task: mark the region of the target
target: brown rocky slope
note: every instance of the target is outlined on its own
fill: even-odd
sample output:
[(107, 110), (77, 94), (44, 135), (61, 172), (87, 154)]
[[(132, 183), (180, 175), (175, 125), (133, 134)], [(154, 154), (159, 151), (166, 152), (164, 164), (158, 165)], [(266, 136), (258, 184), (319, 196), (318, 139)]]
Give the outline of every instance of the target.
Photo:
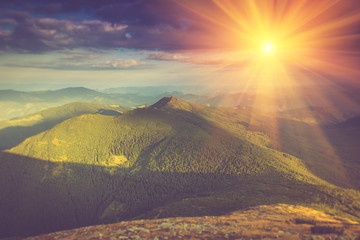
[(326, 214), (322, 212), (301, 206), (288, 205), (284, 204), (276, 204), (253, 207), (246, 210), (236, 211), (228, 215), (221, 216), (201, 217), (184, 217), (161, 219), (128, 221), (113, 224), (92, 226), (58, 232), (27, 238), (28, 239), (95, 239), (202, 239), (316, 239), (320, 240), (331, 239), (360, 239), (360, 223), (351, 220)]

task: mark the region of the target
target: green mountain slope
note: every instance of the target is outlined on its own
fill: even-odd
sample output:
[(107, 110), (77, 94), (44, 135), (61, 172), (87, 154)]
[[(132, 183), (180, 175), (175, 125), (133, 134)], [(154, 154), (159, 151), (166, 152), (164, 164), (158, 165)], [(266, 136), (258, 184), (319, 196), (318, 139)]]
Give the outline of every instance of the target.
[(342, 124), (330, 126), (319, 126), (307, 124), (299, 121), (283, 118), (273, 114), (265, 113), (250, 107), (227, 108), (215, 107), (201, 107), (197, 104), (195, 108), (190, 112), (224, 129), (240, 138), (245, 139), (257, 145), (266, 146), (279, 151), (296, 157), (302, 160), (306, 167), (317, 176), (327, 181), (340, 186), (360, 189), (360, 177), (359, 179), (360, 163), (357, 158), (360, 155), (358, 127), (356, 117)]
[(117, 105), (106, 105), (90, 103), (84, 103), (76, 102), (57, 107), (56, 107), (45, 110), (19, 118), (12, 120), (4, 121), (0, 121), (0, 150), (2, 150), (13, 147), (20, 143), (28, 137), (35, 135), (46, 130), (67, 119), (84, 114), (97, 113), (104, 115), (119, 115), (128, 109)]
[[(165, 105), (158, 108), (161, 101), (169, 99), (165, 98), (151, 108), (134, 110), (119, 117), (106, 117), (99, 115), (83, 115), (65, 122), (48, 131), (26, 140), (21, 144), (11, 149), (11, 153), (20, 154), (39, 159), (55, 161), (66, 161), (76, 163), (94, 164), (102, 166), (113, 165), (130, 168), (134, 171), (142, 169), (154, 171), (198, 172), (205, 173), (238, 174), (261, 174), (273, 172), (295, 178), (306, 179), (310, 182), (320, 181), (309, 173), (299, 160), (290, 156), (284, 157), (283, 154), (247, 141), (244, 137), (240, 138), (188, 111), (193, 109), (193, 105), (176, 98), (172, 98)], [(125, 161), (121, 164), (116, 164), (117, 161)], [(289, 175), (289, 171), (294, 173)]]
[(28, 235), (107, 222), (111, 222), (139, 217), (148, 217), (217, 215), (241, 208), (262, 204), (287, 203), (306, 205), (358, 219), (360, 215), (360, 195), (358, 191), (339, 188), (327, 183), (310, 172), (300, 159), (266, 147), (270, 141), (264, 134), (248, 131), (245, 125), (236, 122), (241, 118), (245, 119), (252, 114), (245, 109), (230, 113), (237, 117), (226, 121), (228, 110), (207, 107), (190, 104), (179, 99), (167, 97), (148, 108), (132, 110), (120, 116), (82, 115), (65, 121), (48, 130), (30, 138), (0, 156), (0, 188), (4, 192), (0, 195), (1, 227), (6, 230), (4, 236), (17, 235)]

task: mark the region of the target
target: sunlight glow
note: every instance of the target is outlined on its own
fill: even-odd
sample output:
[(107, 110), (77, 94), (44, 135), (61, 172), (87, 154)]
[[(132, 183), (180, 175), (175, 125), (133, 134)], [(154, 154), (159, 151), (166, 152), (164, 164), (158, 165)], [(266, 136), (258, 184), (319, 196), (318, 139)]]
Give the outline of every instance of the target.
[[(233, 79), (233, 84), (246, 82), (262, 91), (265, 81), (267, 86), (271, 84), (273, 88), (280, 88), (284, 86), (294, 86), (306, 84), (319, 84), (318, 79), (322, 79), (321, 84), (327, 84), (331, 78), (322, 76), (333, 76), (352, 83), (360, 73), (355, 61), (350, 60), (360, 55), (356, 47), (360, 38), (357, 29), (360, 18), (360, 11), (354, 11), (354, 6), (359, 2), (355, 0), (349, 0), (345, 2), (339, 0), (329, 1), (324, 0), (314, 1), (270, 1), (254, 0), (250, 1), (214, 0), (207, 4), (200, 1), (185, 0), (177, 2), (192, 14), (198, 17), (200, 21), (192, 22), (198, 29), (204, 29), (204, 34), (193, 35), (192, 42), (202, 46), (199, 52), (204, 48), (223, 49), (228, 52), (228, 57), (224, 59), (223, 69), (237, 70), (233, 66), (240, 66), (237, 73), (233, 71), (228, 79)], [(248, 76), (254, 71), (254, 76)], [(237, 58), (232, 56), (236, 52)]]
[(264, 52), (268, 54), (274, 53), (272, 52), (274, 51), (273, 44), (269, 43), (265, 43), (263, 47)]
[[(269, 136), (273, 136), (272, 144), (281, 150), (285, 142), (281, 135), (283, 121), (277, 121), (277, 115), (292, 109), (307, 112), (306, 121), (317, 121), (317, 112), (309, 107), (313, 105), (325, 106), (339, 113), (343, 111), (343, 106), (351, 106), (354, 110), (358, 104), (346, 95), (345, 87), (352, 86), (356, 89), (360, 89), (359, 50), (360, 35), (359, 30), (360, 15), (359, 0), (334, 1), (322, 0), (313, 1), (309, 0), (294, 1), (258, 0), (215, 0), (206, 2), (189, 0), (182, 0), (179, 4), (198, 17), (199, 21), (193, 22), (200, 29), (205, 29), (205, 34), (195, 36), (192, 40), (201, 44), (206, 43), (206, 47), (219, 50), (224, 49), (223, 65), (217, 70), (223, 75), (213, 84), (225, 84), (234, 88), (238, 85), (244, 93), (253, 92), (255, 97), (251, 106), (275, 117), (268, 123), (273, 127)], [(347, 172), (324, 132), (321, 127), (313, 130), (313, 135), (327, 150), (323, 152), (329, 155), (329, 166), (337, 166), (336, 174), (343, 179), (347, 179)], [(299, 153), (310, 151), (310, 147), (299, 146)], [(254, 121), (250, 115), (250, 125), (258, 120), (254, 109)]]

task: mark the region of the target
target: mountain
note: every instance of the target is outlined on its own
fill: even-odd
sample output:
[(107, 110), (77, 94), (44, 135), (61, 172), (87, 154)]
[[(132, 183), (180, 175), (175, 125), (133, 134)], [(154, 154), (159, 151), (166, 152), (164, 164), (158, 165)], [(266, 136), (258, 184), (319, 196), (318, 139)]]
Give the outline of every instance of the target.
[(270, 239), (274, 238), (287, 239), (326, 239), (347, 239), (359, 239), (360, 233), (360, 224), (351, 220), (326, 214), (307, 207), (279, 204), (275, 205), (267, 205), (252, 207), (242, 211), (235, 211), (230, 214), (221, 216), (203, 217), (188, 217), (168, 218), (149, 220), (126, 221), (124, 222), (106, 225), (101, 225), (69, 230), (35, 237), (29, 239), (67, 239), (72, 238), (91, 239), (95, 238), (110, 239), (127, 238), (150, 239), (160, 239), (164, 238), (173, 239)]
[(0, 100), (3, 101), (21, 101), (30, 100), (31, 96), (31, 95), (25, 92), (22, 92), (9, 89), (5, 89), (7, 90), (0, 90)]
[(360, 127), (360, 115), (356, 116), (353, 117), (347, 120), (338, 124), (337, 124), (336, 128), (341, 129), (347, 129), (358, 130)]
[[(351, 131), (340, 127), (342, 124), (326, 126), (322, 126), (304, 123), (306, 122), (281, 117), (281, 114), (266, 113), (250, 107), (222, 108), (224, 107), (208, 107), (187, 103), (191, 105), (188, 109), (193, 108), (193, 113), (215, 124), (228, 131), (256, 144), (260, 144), (297, 157), (303, 161), (308, 169), (316, 175), (329, 182), (343, 187), (360, 189), (360, 177), (358, 173), (360, 170), (360, 164), (357, 156), (360, 156), (360, 150), (357, 145), (359, 137), (356, 130)], [(161, 104), (164, 100), (158, 102)]]
[(48, 130), (31, 137), (9, 150), (2, 152), (0, 158), (0, 188), (2, 192), (0, 196), (0, 229), (3, 237), (18, 235), (26, 236), (84, 226), (140, 218), (222, 215), (232, 211), (252, 206), (282, 203), (299, 204), (356, 219), (360, 219), (360, 191), (341, 188), (325, 181), (312, 173), (305, 162), (289, 154), (269, 148), (273, 140), (263, 133), (250, 130), (251, 126), (261, 126), (264, 120), (272, 120), (258, 113), (254, 115), (250, 108), (227, 109), (195, 105), (174, 97), (165, 97), (150, 107), (132, 110), (118, 116), (107, 116), (96, 114), (86, 114), (66, 120)]
[[(0, 90), (0, 120), (8, 120), (31, 114), (40, 111), (53, 107), (59, 106), (73, 102), (88, 102), (103, 103), (104, 94), (85, 88), (80, 87), (78, 88), (69, 88), (52, 91), (43, 91), (25, 92), (10, 90)], [(117, 103), (109, 101), (109, 103), (116, 104)]]
[(68, 98), (78, 99), (91, 98), (102, 95), (102, 93), (89, 89), (82, 87), (74, 87), (72, 88), (68, 88), (52, 91), (51, 90), (47, 91), (40, 91), (26, 92), (10, 90), (0, 90), (0, 101), (10, 101), (27, 103), (30, 102), (44, 102), (42, 101), (54, 102)]
[[(127, 87), (111, 88), (103, 90), (104, 93), (115, 94), (135, 94), (147, 96), (158, 96), (164, 93), (165, 92), (169, 92), (174, 91), (174, 86), (146, 86), (142, 87)], [(184, 89), (182, 88), (180, 87), (180, 89)]]
[(189, 111), (191, 112), (195, 109), (200, 109), (202, 108), (198, 106), (182, 100), (173, 96), (172, 97), (166, 96), (151, 106), (152, 108), (163, 109), (174, 109), (178, 110)]
[[(258, 105), (261, 103), (266, 103), (270, 108), (270, 106), (274, 101), (274, 100), (270, 98), (263, 95), (259, 95), (243, 93), (236, 93), (234, 94), (227, 94), (214, 97), (211, 98), (207, 100), (207, 103), (213, 106), (231, 107), (238, 106), (251, 106), (256, 107), (260, 109), (262, 109), (265, 107)], [(271, 107), (272, 108), (267, 111), (275, 111), (278, 109), (274, 109), (272, 105)]]
[[(108, 91), (104, 93), (86, 88), (82, 87), (74, 87), (72, 88), (67, 88), (51, 91), (38, 91), (26, 92), (10, 90), (0, 90), (0, 120), (10, 120), (51, 108), (74, 102), (85, 102), (101, 104), (111, 104), (125, 106), (135, 108), (143, 105), (148, 106), (154, 103), (159, 99), (167, 95), (166, 88), (146, 87), (137, 92), (137, 88), (133, 91), (118, 92), (116, 91)], [(184, 94), (177, 92), (178, 95), (183, 96)], [(172, 92), (173, 95), (176, 92)]]
[(112, 94), (107, 94), (81, 87), (76, 87), (74, 88), (68, 88), (52, 91), (42, 91), (24, 92), (9, 90), (0, 90), (0, 120), (9, 120), (38, 112), (52, 107), (56, 107), (73, 102), (86, 102), (102, 104), (111, 104), (125, 106), (135, 106), (145, 104), (151, 104), (155, 102), (157, 98), (144, 96), (134, 95)]
[(357, 112), (346, 112), (339, 110), (335, 108), (325, 107), (320, 107), (311, 106), (304, 108), (296, 109), (280, 112), (279, 115), (284, 118), (287, 118), (311, 124), (332, 125), (343, 122), (355, 116)]
[(104, 115), (119, 115), (128, 110), (127, 108), (116, 105), (106, 105), (91, 103), (84, 103), (76, 102), (57, 107), (51, 108), (32, 114), (12, 120), (4, 121), (0, 121), (0, 150), (8, 149), (15, 146), (27, 138), (49, 129), (62, 121), (84, 114), (93, 114), (98, 113)]
[(202, 95), (206, 94), (210, 92), (214, 92), (215, 89), (207, 89), (209, 90), (204, 89), (204, 86), (192, 85), (188, 85), (168, 86), (160, 85), (158, 86), (136, 86), (128, 87), (110, 88), (102, 90), (101, 92), (112, 94), (112, 93), (121, 94), (134, 94), (146, 96), (159, 96), (165, 93), (176, 92), (180, 93), (184, 92), (189, 93), (189, 92), (198, 94)]
[(290, 88), (282, 88), (265, 91), (255, 90), (256, 91), (236, 92), (230, 91), (216, 94), (216, 90), (206, 96), (192, 96), (185, 94), (176, 94), (176, 96), (197, 104), (203, 104), (211, 106), (226, 107), (251, 107), (261, 111), (275, 114), (279, 117), (288, 118), (294, 120), (312, 124), (330, 125), (339, 123), (360, 114), (360, 98), (357, 89), (341, 86), (323, 86), (319, 89), (318, 87), (299, 87), (295, 92)]
[(251, 107), (264, 112), (270, 112), (282, 117), (313, 124), (335, 124), (360, 114), (360, 100), (356, 91), (346, 88), (339, 88), (329, 87), (320, 90), (325, 94), (319, 95), (319, 89), (305, 88), (299, 88), (296, 93), (287, 88), (274, 90), (269, 92), (259, 92), (253, 89), (253, 91), (239, 92), (233, 89), (229, 89), (226, 91), (219, 89), (209, 89), (201, 92), (201, 88), (194, 86), (169, 86), (161, 87), (149, 86), (147, 87), (128, 87), (112, 89), (106, 89), (101, 92), (82, 87), (65, 88), (53, 91), (41, 91), (25, 92), (10, 90), (0, 90), (0, 120), (8, 120), (40, 111), (48, 108), (62, 105), (73, 102), (89, 102), (103, 104), (114, 104), (123, 106), (134, 107), (142, 105), (147, 106), (151, 105), (164, 96), (171, 95), (196, 104), (221, 107)]
[[(275, 167), (280, 160), (278, 155), (251, 142), (256, 140), (256, 136), (254, 139), (238, 138), (216, 125), (196, 115), (191, 111), (203, 108), (172, 97), (166, 97), (149, 108), (134, 110), (116, 118), (97, 115), (84, 115), (68, 120), (48, 131), (28, 139), (9, 151), (12, 153), (21, 154), (31, 157), (47, 160), (60, 160), (66, 157), (67, 161), (84, 163), (81, 157), (84, 153), (90, 156), (85, 163), (103, 165), (110, 164), (108, 157), (112, 154), (115, 158), (109, 157), (113, 160), (123, 157), (127, 158), (125, 166), (155, 170), (173, 169), (171, 171), (181, 171), (208, 172), (218, 171), (229, 174), (239, 171), (245, 171), (249, 168), (259, 171), (262, 167), (255, 164), (246, 166), (246, 162), (256, 161), (250, 156), (250, 151), (257, 152), (261, 155), (267, 155), (269, 167)], [(164, 154), (156, 155), (164, 147), (173, 155), (178, 155), (178, 161), (170, 161)], [(206, 159), (207, 167), (199, 160), (199, 165), (191, 163), (194, 158)], [(246, 160), (234, 162), (229, 161), (238, 154), (243, 156)], [(81, 146), (91, 146), (91, 150), (81, 152)], [(138, 160), (144, 149), (148, 151), (142, 156), (144, 164)], [(226, 146), (235, 148), (233, 152), (224, 151)], [(89, 136), (103, 136), (98, 139)], [(187, 161), (180, 156), (186, 155)], [(297, 168), (297, 160), (293, 160)], [(219, 162), (222, 157), (223, 165)], [(75, 142), (82, 142), (80, 146)], [(111, 133), (104, 136), (102, 133)], [(50, 144), (42, 144), (43, 141)], [(225, 164), (228, 160), (230, 164)], [(105, 148), (107, 151), (101, 150)]]
[(358, 145), (359, 140), (359, 127), (355, 125), (349, 128), (344, 128), (342, 124), (330, 125), (326, 126), (309, 124), (299, 121), (276, 117), (270, 115), (257, 116), (254, 114), (251, 118), (250, 123), (247, 128), (249, 130), (262, 133), (269, 137), (269, 141), (268, 146), (279, 151), (292, 155), (302, 160), (308, 169), (316, 175), (327, 181), (342, 187), (360, 189), (360, 178), (359, 174), (360, 168), (360, 163), (358, 159), (360, 152)]

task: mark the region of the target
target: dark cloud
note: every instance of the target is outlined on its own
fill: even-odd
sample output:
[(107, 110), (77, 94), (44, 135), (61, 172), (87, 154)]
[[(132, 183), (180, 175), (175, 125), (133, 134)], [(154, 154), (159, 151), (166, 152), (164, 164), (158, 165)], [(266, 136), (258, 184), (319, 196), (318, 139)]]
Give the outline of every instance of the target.
[(0, 26), (12, 24), (12, 30), (1, 30), (0, 35), (1, 50), (6, 50), (25, 53), (41, 53), (55, 50), (81, 48), (99, 48), (104, 49), (118, 47), (127, 43), (126, 33), (127, 25), (107, 22), (99, 20), (84, 20), (77, 22), (62, 19), (48, 18), (32, 18), (28, 13), (11, 11), (5, 13), (0, 21)]
[(0, 13), (0, 52), (40, 53), (63, 49), (86, 48), (110, 49), (119, 48), (150, 49), (159, 49), (163, 50), (184, 48), (181, 36), (187, 33), (190, 25), (180, 14), (180, 8), (171, 1), (157, 0), (148, 1), (130, 0), (113, 1), (109, 0), (101, 1), (84, 1), (80, 0), (66, 1), (44, 1), (40, 0), (22, 3), (18, 0), (10, 1), (6, 0), (0, 3), (1, 8)]
[(174, 27), (176, 26), (181, 27), (181, 23), (177, 19), (182, 15), (181, 8), (171, 0), (104, 0), (100, 1), (96, 0), (73, 0), (69, 1), (55, 0), (50, 1), (46, 0), (35, 0), (31, 1), (15, 0), (3, 0), (0, 5), (4, 9), (15, 9), (19, 11), (26, 11), (38, 16), (45, 16), (49, 17), (58, 14), (67, 14), (82, 13), (89, 17), (97, 18), (114, 23), (136, 24), (146, 26), (151, 26), (159, 24), (168, 24)]
[[(36, 0), (23, 3), (19, 0), (5, 0), (0, 3), (0, 19), (13, 22), (11, 31), (5, 29), (5, 24), (0, 23), (0, 52), (42, 53), (52, 51), (79, 48), (86, 48), (109, 49), (124, 48), (154, 50), (177, 50), (205, 48), (213, 46), (213, 35), (197, 37), (207, 32), (201, 26), (201, 19), (194, 19), (194, 14), (177, 1), (171, 0), (82, 0), (62, 1), (56, 0), (50, 1)], [(117, 29), (117, 31), (108, 31), (108, 29)]]

